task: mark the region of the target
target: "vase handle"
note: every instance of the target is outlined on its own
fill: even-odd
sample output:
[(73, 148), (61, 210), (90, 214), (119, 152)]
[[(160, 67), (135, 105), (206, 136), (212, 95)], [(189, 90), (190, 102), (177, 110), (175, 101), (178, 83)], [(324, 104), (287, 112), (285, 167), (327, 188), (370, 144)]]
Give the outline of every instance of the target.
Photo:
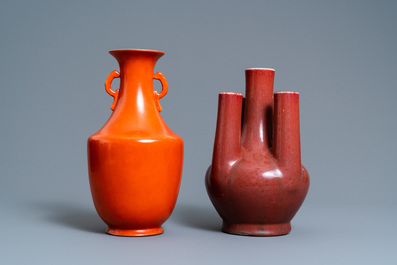
[(153, 75), (153, 79), (156, 79), (160, 81), (162, 85), (162, 90), (159, 94), (157, 91), (153, 91), (154, 99), (157, 107), (160, 113), (162, 110), (162, 108), (160, 104), (159, 100), (167, 94), (168, 90), (168, 83), (166, 79), (162, 73), (158, 72)]
[(107, 93), (114, 98), (114, 100), (110, 108), (111, 108), (112, 112), (115, 109), (117, 102), (119, 94), (119, 89), (115, 90), (117, 91), (112, 90), (111, 85), (112, 82), (114, 78), (118, 78), (120, 77), (120, 73), (118, 71), (114, 70), (108, 76), (105, 82), (105, 88)]

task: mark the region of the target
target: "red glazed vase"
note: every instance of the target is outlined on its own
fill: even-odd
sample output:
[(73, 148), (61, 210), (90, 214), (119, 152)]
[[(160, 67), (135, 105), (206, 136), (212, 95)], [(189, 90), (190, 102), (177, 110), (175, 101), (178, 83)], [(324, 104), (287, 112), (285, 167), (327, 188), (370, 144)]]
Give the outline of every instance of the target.
[(279, 92), (273, 93), (274, 70), (265, 68), (252, 68), (246, 70), (246, 97), (243, 102), (243, 95), (238, 93), (220, 93), (219, 99), (217, 123), (212, 162), (206, 173), (206, 186), (208, 194), (215, 208), (223, 220), (222, 231), (233, 234), (260, 236), (274, 236), (288, 234), (291, 229), (290, 222), (302, 204), (308, 191), (309, 185), (309, 174), (301, 164), (299, 116), (299, 94), (295, 92)]
[[(164, 53), (159, 51), (126, 49), (109, 51), (119, 63), (120, 71), (113, 71), (108, 77), (105, 83), (106, 90), (114, 99), (111, 116), (102, 128), (88, 139), (88, 167), (90, 186), (94, 204), (99, 215), (108, 226), (107, 233), (122, 236), (149, 236), (163, 233), (162, 225), (171, 214), (175, 205), (179, 190), (182, 172), (183, 160), (183, 140), (169, 129), (160, 115), (161, 107), (158, 100), (167, 93), (168, 87), (167, 81), (161, 73), (153, 74), (155, 63)], [(162, 84), (162, 92), (153, 91), (153, 79), (159, 79)], [(120, 88), (114, 91), (111, 87), (113, 78), (120, 78)]]

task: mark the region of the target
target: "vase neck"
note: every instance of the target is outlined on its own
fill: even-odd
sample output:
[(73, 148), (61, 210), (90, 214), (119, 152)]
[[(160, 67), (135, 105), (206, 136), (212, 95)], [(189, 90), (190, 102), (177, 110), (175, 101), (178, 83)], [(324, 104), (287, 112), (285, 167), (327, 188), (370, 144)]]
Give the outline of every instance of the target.
[(246, 77), (246, 96), (244, 105), (244, 115), (242, 129), (242, 146), (246, 149), (254, 149), (258, 148), (267, 150), (271, 147), (272, 129), (272, 117), (273, 95), (273, 83), (275, 71), (273, 69), (261, 68), (252, 68), (245, 71)]
[(109, 53), (114, 56), (118, 62), (120, 67), (120, 90), (119, 101), (117, 104), (117, 109), (136, 112), (142, 112), (142, 110), (154, 106), (153, 93), (153, 74), (155, 65), (157, 61), (163, 54), (162, 52), (139, 50), (116, 50)]
[(123, 121), (122, 127), (126, 130), (130, 131), (134, 130), (147, 130), (147, 128), (160, 129), (164, 129), (166, 126), (159, 113), (159, 109), (156, 107), (153, 91), (153, 74), (155, 65), (157, 61), (164, 53), (162, 52), (146, 50), (116, 50), (108, 52), (115, 57), (119, 64), (120, 68), (120, 85), (119, 94), (116, 106), (109, 120), (107, 127), (111, 127), (114, 122), (119, 121)]

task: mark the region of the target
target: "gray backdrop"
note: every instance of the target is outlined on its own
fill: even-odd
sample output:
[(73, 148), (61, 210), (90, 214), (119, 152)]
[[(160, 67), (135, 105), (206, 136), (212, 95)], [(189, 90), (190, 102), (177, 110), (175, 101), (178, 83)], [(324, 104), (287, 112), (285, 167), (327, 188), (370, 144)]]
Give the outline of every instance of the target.
[[(134, 264), (287, 264), (397, 264), (396, 158), (397, 34), (397, 1), (151, 1), (14, 1), (0, 2), (0, 76), (2, 91), (0, 98), (1, 135), (0, 186), (0, 264)], [(185, 156), (183, 176), (178, 202), (172, 216), (164, 225), (165, 233), (160, 236), (141, 238), (126, 238), (110, 236), (104, 233), (106, 226), (98, 217), (92, 203), (87, 176), (86, 139), (105, 123), (111, 112), (112, 98), (106, 94), (103, 83), (111, 70), (118, 69), (117, 62), (107, 51), (120, 48), (142, 48), (162, 50), (167, 54), (159, 60), (155, 70), (163, 72), (169, 83), (169, 94), (160, 101), (163, 107), (162, 116), (172, 130), (184, 138)], [(224, 91), (244, 92), (244, 69), (250, 67), (270, 67), (276, 69), (275, 90), (295, 90), (300, 92), (302, 161), (311, 175), (311, 186), (305, 202), (293, 221), (293, 231), (287, 236), (267, 238), (234, 236), (220, 232), (221, 221), (207, 197), (204, 185), (204, 174), (211, 160), (216, 118), (218, 93)], [(161, 89), (157, 81), (154, 88)]]

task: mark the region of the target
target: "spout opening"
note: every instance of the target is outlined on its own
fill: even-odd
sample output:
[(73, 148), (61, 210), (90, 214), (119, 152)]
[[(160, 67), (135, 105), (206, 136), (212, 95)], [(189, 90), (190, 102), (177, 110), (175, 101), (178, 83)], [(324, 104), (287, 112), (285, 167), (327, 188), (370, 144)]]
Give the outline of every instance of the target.
[(255, 68), (246, 68), (245, 71), (259, 70), (260, 71), (271, 71), (275, 72), (275, 69), (271, 68), (259, 68), (253, 67)]
[(242, 96), (240, 97), (244, 96), (240, 93), (232, 92), (220, 92), (219, 95), (224, 95), (233, 96), (237, 96), (239, 97)]
[(279, 91), (274, 93), (275, 94), (294, 94), (299, 95), (299, 92), (293, 91)]

